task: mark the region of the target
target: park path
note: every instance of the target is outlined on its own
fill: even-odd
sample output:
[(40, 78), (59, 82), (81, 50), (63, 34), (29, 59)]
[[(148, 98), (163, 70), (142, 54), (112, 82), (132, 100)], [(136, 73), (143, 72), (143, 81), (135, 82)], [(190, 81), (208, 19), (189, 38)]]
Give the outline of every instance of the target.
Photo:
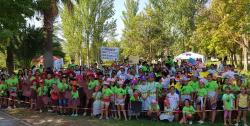
[(0, 111), (0, 126), (32, 126), (28, 124), (19, 119), (12, 116), (2, 111)]

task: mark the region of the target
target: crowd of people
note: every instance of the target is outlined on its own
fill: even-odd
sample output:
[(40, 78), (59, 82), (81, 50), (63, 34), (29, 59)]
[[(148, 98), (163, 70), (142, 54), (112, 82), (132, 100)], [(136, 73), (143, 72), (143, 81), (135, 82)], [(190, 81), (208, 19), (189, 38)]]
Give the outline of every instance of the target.
[(28, 109), (43, 112), (47, 111), (56, 113), (59, 115), (65, 115), (78, 116), (78, 114), (85, 116), (89, 115), (101, 119), (122, 119), (127, 120), (134, 116), (137, 120), (140, 117), (166, 121), (170, 122), (177, 121), (182, 124), (192, 124), (195, 120), (202, 125), (206, 120), (215, 124), (217, 115), (223, 112), (224, 116), (224, 125), (231, 125), (234, 121), (236, 126), (240, 125), (243, 119), (243, 126), (247, 126), (247, 120), (246, 116), (250, 106), (249, 87), (250, 87), (246, 77), (239, 72), (231, 65), (223, 64), (206, 66), (200, 61), (196, 60), (195, 64), (184, 61), (175, 63), (169, 56), (164, 63), (152, 64), (145, 62), (135, 65), (131, 65), (127, 63), (115, 63), (110, 66), (103, 66), (95, 64), (89, 67), (74, 65), (74, 61), (66, 68), (55, 71), (50, 69), (36, 68), (19, 70), (17, 74), (13, 73), (10, 75), (6, 72), (1, 71), (0, 90), (0, 105), (1, 109), (7, 108), (11, 109), (23, 104)]

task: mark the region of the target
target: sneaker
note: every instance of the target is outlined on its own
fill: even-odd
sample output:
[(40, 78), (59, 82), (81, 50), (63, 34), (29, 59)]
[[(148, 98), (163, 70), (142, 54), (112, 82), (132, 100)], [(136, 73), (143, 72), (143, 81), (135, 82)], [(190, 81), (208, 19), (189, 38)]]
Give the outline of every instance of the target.
[(76, 117), (79, 115), (77, 114), (73, 115)]
[(84, 112), (83, 116), (86, 116), (87, 114), (88, 113)]
[(248, 126), (245, 122), (244, 126)]
[(192, 125), (192, 121), (189, 121), (189, 125)]
[(99, 119), (100, 119), (101, 121), (102, 117), (101, 115)]
[(42, 112), (41, 108), (39, 112), (42, 113), (43, 111)]
[(203, 124), (205, 122), (201, 120), (197, 122), (200, 124)]
[(109, 120), (109, 117), (106, 117), (106, 120)]
[(237, 124), (236, 122), (235, 126), (239, 126), (238, 122)]
[(10, 105), (9, 107), (8, 105), (7, 109), (11, 109)]
[(72, 113), (71, 115), (73, 118), (74, 114), (74, 113)]

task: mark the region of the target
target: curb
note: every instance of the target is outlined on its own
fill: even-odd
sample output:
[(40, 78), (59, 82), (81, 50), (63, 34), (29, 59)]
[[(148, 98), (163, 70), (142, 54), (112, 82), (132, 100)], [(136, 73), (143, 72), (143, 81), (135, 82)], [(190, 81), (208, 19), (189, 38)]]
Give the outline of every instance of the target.
[(0, 109), (0, 114), (2, 114), (15, 120), (20, 122), (22, 124), (26, 126), (33, 126), (33, 125), (26, 122), (20, 119), (8, 114), (5, 112), (1, 110)]

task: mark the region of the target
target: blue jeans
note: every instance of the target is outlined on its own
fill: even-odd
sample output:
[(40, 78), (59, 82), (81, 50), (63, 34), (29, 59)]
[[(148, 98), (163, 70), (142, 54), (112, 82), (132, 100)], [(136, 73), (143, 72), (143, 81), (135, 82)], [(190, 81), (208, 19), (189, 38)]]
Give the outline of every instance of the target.
[(58, 103), (59, 101), (59, 106), (67, 106), (67, 99), (59, 99), (59, 100)]

